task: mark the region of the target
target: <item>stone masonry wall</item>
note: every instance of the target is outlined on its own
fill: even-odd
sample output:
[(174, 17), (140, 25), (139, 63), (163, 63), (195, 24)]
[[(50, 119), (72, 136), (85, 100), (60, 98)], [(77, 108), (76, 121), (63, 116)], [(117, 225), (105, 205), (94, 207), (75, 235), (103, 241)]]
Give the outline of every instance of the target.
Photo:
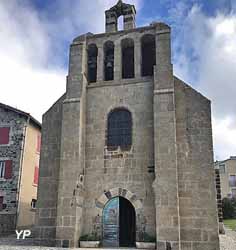
[(166, 24), (156, 24), (156, 62), (154, 78), (154, 99), (153, 103), (154, 117), (154, 141), (155, 163), (155, 169), (156, 177), (153, 186), (155, 194), (156, 222), (157, 248), (161, 250), (169, 249), (176, 250), (180, 250), (180, 236), (179, 215), (178, 182), (177, 173), (178, 175), (177, 163), (176, 140), (176, 131), (175, 114), (176, 116), (173, 75), (173, 68), (171, 62), (170, 29)]
[[(119, 188), (127, 190), (134, 194), (133, 201), (138, 200), (142, 201), (142, 207), (136, 212), (137, 220), (137, 241), (143, 230), (152, 235), (155, 235), (155, 218), (154, 197), (152, 188), (152, 184), (154, 180), (154, 172), (149, 173), (150, 167), (153, 171), (154, 162), (153, 155), (153, 119), (152, 100), (153, 84), (151, 81), (139, 82), (127, 79), (124, 83), (114, 82), (110, 86), (98, 87), (93, 87), (92, 85), (88, 88), (87, 101), (86, 144), (86, 159), (85, 186), (86, 194), (84, 207), (85, 209), (83, 234), (92, 233), (98, 229), (96, 233), (101, 234), (101, 217), (97, 219), (97, 215), (101, 215), (100, 211), (108, 200), (108, 198), (98, 204), (96, 202), (101, 195), (113, 189)], [(121, 107), (128, 109), (132, 115), (132, 144), (131, 148), (123, 151), (119, 149), (111, 152), (106, 146), (106, 134), (108, 114), (114, 109)], [(94, 226), (97, 224), (98, 228)]]
[[(102, 235), (102, 211), (107, 201), (116, 196), (124, 196), (134, 205), (136, 213), (136, 240), (140, 240), (140, 235), (144, 232), (157, 237), (157, 250), (218, 250), (218, 230), (212, 149), (210, 106), (209, 101), (179, 80), (174, 81), (170, 45), (170, 28), (162, 23), (154, 23), (148, 27), (95, 35), (89, 34), (76, 38), (71, 46), (66, 98), (62, 98), (44, 117), (43, 138), (38, 201), (38, 224), (39, 234), (45, 244), (49, 243), (44, 239), (55, 239), (58, 246), (69, 247), (78, 246), (78, 240), (81, 235), (95, 233)], [(132, 113), (132, 146), (125, 150), (110, 150), (106, 145), (107, 117), (116, 108), (126, 108)], [(153, 79), (149, 77), (141, 77), (141, 39), (144, 34), (153, 34), (156, 39), (156, 65)], [(126, 37), (134, 40), (135, 79), (121, 79), (121, 43)], [(103, 81), (104, 44), (107, 41), (114, 41), (114, 81)], [(87, 83), (87, 66), (86, 49), (89, 44), (96, 44), (98, 49), (97, 66), (97, 83)]]
[(18, 114), (14, 112), (10, 111), (0, 108), (0, 127), (10, 127), (9, 144), (7, 145), (0, 145), (0, 160), (12, 160), (12, 178), (7, 180), (3, 179), (0, 179), (0, 196), (4, 197), (3, 205), (4, 203), (4, 209), (0, 213), (0, 233), (6, 233), (15, 229), (16, 218), (17, 208), (17, 194), (20, 171), (21, 154), (23, 138), (24, 134), (25, 118)]
[(69, 247), (78, 246), (78, 239), (79, 239), (82, 227), (83, 203), (83, 176), (84, 174), (85, 128), (84, 124), (86, 115), (85, 113), (86, 109), (86, 81), (84, 73), (85, 72), (84, 68), (86, 64), (86, 44), (85, 46), (86, 35), (81, 39), (79, 39), (71, 45), (70, 51), (69, 68), (69, 74), (67, 78), (67, 87), (66, 98), (63, 102), (62, 113), (63, 118), (62, 122), (61, 137), (61, 149), (60, 170), (58, 184), (57, 229), (56, 227), (56, 246)]
[(40, 245), (53, 245), (55, 244), (57, 204), (58, 184), (60, 161), (61, 128), (62, 114), (62, 103), (65, 97), (66, 96), (62, 96), (50, 109), (43, 117), (42, 136), (42, 142), (40, 162), (39, 180), (38, 191), (37, 205), (36, 220), (35, 237), (41, 239)]
[(216, 192), (214, 175), (212, 137), (211, 116), (210, 101), (175, 77), (176, 118), (178, 169), (179, 203), (180, 217), (180, 231), (181, 249), (196, 250), (219, 249), (218, 226), (216, 202)]
[[(76, 228), (76, 206), (73, 202), (77, 186), (77, 177), (80, 172), (79, 155), (79, 146), (80, 140), (79, 136), (80, 126), (79, 127), (80, 121), (80, 101), (71, 102), (66, 100), (63, 104), (63, 118), (62, 129), (61, 152), (60, 171), (58, 183), (58, 196), (57, 217), (56, 242), (57, 246), (70, 247), (74, 245), (74, 236)], [(75, 120), (71, 121), (71, 118)]]

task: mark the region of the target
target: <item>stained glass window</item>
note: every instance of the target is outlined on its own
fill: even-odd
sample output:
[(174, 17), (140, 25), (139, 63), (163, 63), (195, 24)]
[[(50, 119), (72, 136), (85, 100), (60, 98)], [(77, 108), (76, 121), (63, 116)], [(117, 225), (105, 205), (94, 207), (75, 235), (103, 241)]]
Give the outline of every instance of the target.
[(131, 114), (128, 110), (124, 109), (117, 109), (110, 113), (110, 114), (108, 118), (108, 132), (107, 145), (110, 146), (115, 147), (119, 146), (124, 147), (130, 146), (132, 143), (132, 121)]

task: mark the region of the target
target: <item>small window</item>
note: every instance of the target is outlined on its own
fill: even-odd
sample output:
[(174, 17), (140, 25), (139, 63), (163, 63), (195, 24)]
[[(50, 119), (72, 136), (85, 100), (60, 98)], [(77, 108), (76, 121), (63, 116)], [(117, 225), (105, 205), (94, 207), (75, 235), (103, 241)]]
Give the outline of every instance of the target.
[(3, 198), (5, 197), (1, 196), (0, 197), (0, 211), (4, 210), (3, 209)]
[(104, 45), (104, 79), (105, 81), (109, 81), (114, 79), (114, 43), (110, 41), (107, 41)]
[(87, 63), (88, 71), (88, 81), (89, 83), (96, 82), (97, 80), (97, 60), (98, 50), (96, 45), (94, 44), (90, 44), (88, 48), (88, 59)]
[(31, 208), (33, 209), (37, 208), (36, 207), (37, 200), (36, 199), (32, 199), (31, 204)]
[(79, 182), (82, 183), (84, 182), (84, 175), (81, 174), (79, 177)]
[(5, 178), (5, 161), (0, 161), (0, 178)]
[(34, 174), (34, 178), (33, 183), (34, 185), (38, 185), (39, 171), (39, 167), (37, 166), (35, 166)]
[(233, 188), (231, 189), (232, 193), (232, 197), (235, 198), (236, 198), (236, 188)]
[(232, 193), (228, 193), (227, 196), (227, 198), (232, 198)]
[(4, 161), (0, 161), (0, 178), (9, 179), (13, 178), (12, 177), (12, 162), (11, 160), (8, 160)]
[(219, 168), (221, 174), (225, 174), (226, 170), (225, 169), (225, 164), (221, 164), (220, 163)]
[(9, 142), (9, 136), (10, 128), (8, 127), (1, 127), (0, 130), (0, 144), (3, 145), (7, 145)]
[(156, 51), (155, 36), (150, 34), (146, 34), (148, 35), (144, 35), (141, 40), (142, 48), (142, 76), (153, 76), (153, 73), (154, 65), (156, 65)]
[(109, 114), (108, 119), (108, 131), (107, 142), (107, 146), (112, 147), (116, 147), (120, 146), (121, 148), (125, 148), (132, 145), (132, 119), (131, 114), (128, 110), (124, 109), (117, 109), (115, 110)]
[(117, 22), (118, 27), (118, 31), (124, 30), (124, 16), (122, 15), (118, 17)]
[(134, 78), (135, 73), (133, 72), (135, 71), (134, 66), (134, 41), (131, 39), (127, 39), (129, 38), (122, 40), (121, 44), (122, 48), (122, 78), (125, 79), (130, 78)]
[(229, 186), (232, 187), (236, 187), (236, 175), (230, 175), (229, 178)]
[(37, 137), (37, 146), (36, 150), (39, 154), (40, 153), (41, 145), (41, 135), (38, 134)]

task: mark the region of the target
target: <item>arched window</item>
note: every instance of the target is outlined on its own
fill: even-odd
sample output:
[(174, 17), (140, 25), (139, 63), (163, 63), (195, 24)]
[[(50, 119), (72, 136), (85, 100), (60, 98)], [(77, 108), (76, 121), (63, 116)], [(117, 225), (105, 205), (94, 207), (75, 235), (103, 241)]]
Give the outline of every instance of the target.
[(114, 43), (110, 41), (107, 41), (104, 45), (104, 80), (106, 81), (113, 80), (114, 78)]
[(117, 147), (120, 146), (121, 148), (125, 148), (132, 145), (132, 120), (131, 113), (127, 110), (123, 108), (118, 108), (111, 112), (108, 117), (108, 129), (107, 142), (107, 146)]
[(90, 44), (88, 47), (88, 59), (87, 63), (88, 77), (88, 82), (96, 82), (97, 80), (97, 60), (98, 50), (96, 45), (94, 44)]
[(124, 28), (124, 17), (122, 14), (119, 18), (118, 16), (117, 23), (118, 27), (118, 31), (125, 29)]
[(142, 76), (153, 76), (153, 66), (156, 65), (156, 49), (155, 40), (155, 36), (150, 34), (146, 34), (148, 35), (144, 35), (141, 40), (142, 48)]
[(128, 78), (134, 78), (134, 41), (131, 39), (127, 39), (129, 38), (122, 40), (121, 44), (122, 48), (122, 77), (123, 79)]

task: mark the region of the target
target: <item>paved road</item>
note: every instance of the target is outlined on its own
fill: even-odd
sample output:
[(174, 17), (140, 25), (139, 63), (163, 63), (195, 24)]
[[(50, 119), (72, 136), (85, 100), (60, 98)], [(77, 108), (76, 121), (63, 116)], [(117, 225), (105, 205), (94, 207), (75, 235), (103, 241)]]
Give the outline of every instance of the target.
[[(6, 238), (0, 238), (0, 250), (62, 250), (62, 248), (42, 247), (38, 247), (32, 246), (33, 244), (33, 240), (31, 239), (29, 239), (25, 241), (17, 241), (15, 235), (12, 235)], [(221, 249), (219, 250), (236, 250), (236, 232), (229, 230), (226, 229), (226, 234), (224, 235), (220, 235), (220, 243)], [(26, 244), (29, 246), (22, 246)], [(126, 249), (124, 250), (128, 250), (130, 249)], [(90, 250), (94, 250), (93, 249), (90, 249)], [(80, 250), (82, 250), (81, 247)], [(98, 249), (94, 249), (95, 250), (97, 250)], [(77, 249), (72, 249), (75, 250)], [(108, 250), (110, 249), (105, 249)]]
[(221, 250), (236, 250), (236, 232), (231, 230), (226, 229), (226, 234), (220, 236), (220, 240)]

